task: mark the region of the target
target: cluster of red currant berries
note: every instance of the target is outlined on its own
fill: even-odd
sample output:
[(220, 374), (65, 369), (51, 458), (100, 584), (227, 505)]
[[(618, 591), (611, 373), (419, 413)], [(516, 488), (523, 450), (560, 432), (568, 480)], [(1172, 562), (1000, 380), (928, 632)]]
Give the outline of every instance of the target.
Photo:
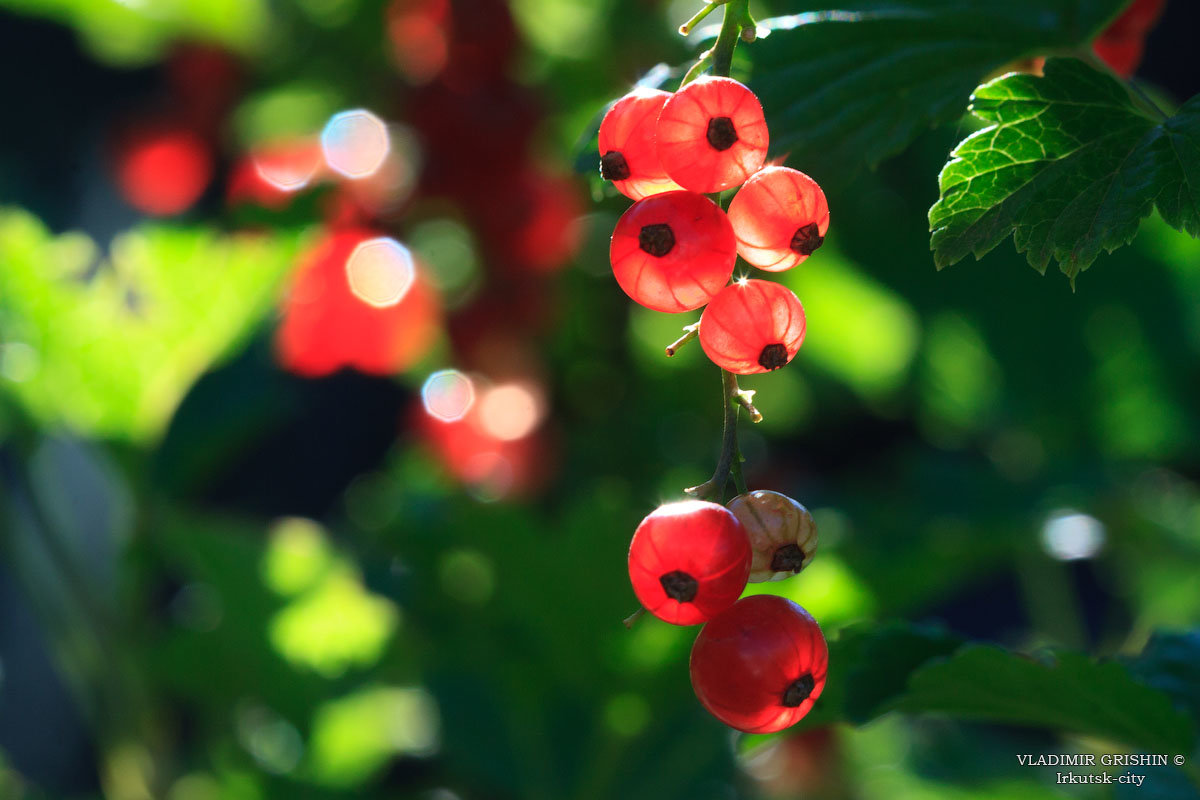
[[(737, 256), (766, 272), (784, 271), (806, 260), (823, 242), (829, 219), (828, 203), (818, 184), (802, 172), (779, 166), (764, 167), (769, 136), (761, 104), (749, 88), (729, 78), (705, 76), (673, 93), (641, 88), (614, 103), (598, 130), (602, 176), (635, 202), (617, 222), (609, 253), (617, 282), (633, 300), (653, 310), (675, 313), (707, 306), (699, 323), (700, 344), (713, 363), (734, 374), (752, 374), (778, 369), (793, 360), (805, 336), (805, 316), (800, 302), (790, 290), (774, 281), (732, 279)], [(690, 666), (692, 685), (702, 705), (722, 722), (744, 732), (762, 733), (784, 729), (804, 717), (823, 690), (829, 653), (818, 623), (801, 606), (776, 595), (754, 595), (739, 600), (749, 581), (777, 580), (798, 573), (812, 560), (817, 544), (816, 527), (807, 509), (776, 491), (755, 491), (736, 496), (726, 507), (699, 498), (663, 505), (640, 522), (629, 549), (628, 567), (635, 594), (649, 612), (670, 624), (705, 624), (693, 647)], [(706, 195), (741, 186), (726, 211)]]
[(663, 505), (646, 517), (637, 528), (630, 547), (628, 565), (635, 594), (648, 611), (666, 622), (682, 625), (705, 623), (692, 649), (690, 668), (693, 687), (703, 706), (723, 723), (744, 732), (763, 733), (785, 729), (805, 716), (824, 688), (828, 655), (826, 643), (817, 622), (803, 607), (776, 595), (755, 595), (739, 599), (749, 581), (779, 580), (798, 573), (812, 561), (818, 543), (813, 517), (803, 506), (783, 494), (760, 490), (736, 496), (726, 507), (707, 501), (689, 500)]
[[(598, 129), (602, 176), (635, 202), (619, 219), (611, 239), (610, 258), (617, 283), (633, 300), (650, 309), (671, 313), (686, 312), (707, 305), (699, 325), (699, 340), (707, 356), (721, 368), (740, 375), (766, 372), (789, 364), (803, 342), (806, 326), (803, 305), (789, 289), (771, 281), (741, 278), (731, 283), (738, 254), (749, 264), (767, 272), (781, 272), (802, 263), (823, 243), (829, 221), (828, 205), (819, 184), (802, 172), (781, 166), (765, 166), (769, 132), (759, 100), (746, 86), (726, 77), (700, 77), (673, 94), (640, 88), (613, 104)], [(726, 211), (705, 195), (741, 186)]]

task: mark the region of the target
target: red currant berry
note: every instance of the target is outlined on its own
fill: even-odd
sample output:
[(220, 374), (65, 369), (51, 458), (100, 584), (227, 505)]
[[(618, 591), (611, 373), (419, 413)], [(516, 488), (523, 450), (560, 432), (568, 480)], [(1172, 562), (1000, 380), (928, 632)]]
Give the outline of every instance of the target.
[(804, 261), (823, 243), (829, 223), (829, 211), (825, 195), (817, 183), (806, 174), (790, 168), (774, 166), (762, 169), (747, 181), (730, 203), (728, 215), (738, 241), (738, 253), (751, 265), (767, 271), (784, 271)]
[(1152, 29), (1157, 23), (1164, 9), (1167, 0), (1133, 0), (1121, 15), (1110, 24), (1100, 35), (1104, 38), (1110, 37), (1117, 38), (1135, 36), (1142, 37)]
[(723, 369), (739, 374), (753, 374), (767, 372), (785, 366), (795, 356), (804, 340), (806, 325), (804, 310), (798, 298), (786, 287), (774, 282), (744, 279), (722, 289), (710, 302), (701, 318), (699, 337), (702, 348), (711, 360)]
[(768, 146), (768, 131), (760, 101), (747, 87), (729, 78), (705, 77), (692, 82), (681, 89), (666, 102), (659, 116), (656, 132), (659, 159), (667, 174), (682, 187), (696, 192), (707, 193), (716, 192), (739, 185), (763, 166)]
[(812, 516), (801, 504), (783, 494), (765, 490), (757, 490), (736, 497), (728, 503), (728, 507), (743, 525), (749, 537), (753, 553), (750, 581), (757, 582), (781, 580), (799, 572), (811, 562), (817, 547), (817, 529)]
[(651, 196), (635, 203), (619, 219), (611, 239), (610, 258), (617, 283), (634, 301), (653, 310), (674, 313), (695, 309), (705, 304), (729, 282), (736, 259), (736, 241), (726, 214), (706, 197), (692, 192), (676, 191)]
[(621, 193), (634, 200), (663, 192), (681, 189), (668, 175), (660, 164), (655, 142), (655, 129), (660, 111), (671, 95), (663, 91), (648, 89), (637, 89), (616, 102), (605, 115), (599, 129), (598, 143), (601, 156), (600, 173), (605, 180), (610, 180)]
[(1131, 77), (1136, 71), (1141, 62), (1144, 52), (1144, 41), (1142, 33), (1133, 35), (1116, 37), (1102, 36), (1094, 41), (1092, 46), (1095, 55), (1109, 66), (1117, 74), (1125, 78)]
[(688, 500), (661, 506), (640, 522), (631, 543), (628, 559), (630, 577), (636, 596), (649, 612), (669, 623), (687, 625), (704, 622), (730, 607), (744, 590), (751, 563), (749, 540), (741, 524), (728, 509), (711, 502)]
[(702, 705), (719, 720), (733, 728), (750, 733), (769, 733), (789, 727), (806, 715), (823, 690), (826, 680), (828, 649), (819, 626), (808, 612), (789, 600), (771, 594), (744, 597), (701, 629), (691, 652), (690, 669), (693, 688)]

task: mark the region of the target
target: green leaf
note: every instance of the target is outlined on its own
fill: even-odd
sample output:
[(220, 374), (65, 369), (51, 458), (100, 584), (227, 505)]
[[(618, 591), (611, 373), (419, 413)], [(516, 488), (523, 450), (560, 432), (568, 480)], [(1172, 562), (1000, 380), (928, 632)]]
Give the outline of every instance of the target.
[(790, 153), (790, 161), (821, 180), (841, 178), (898, 152), (932, 125), (958, 118), (973, 88), (991, 73), (1016, 59), (1083, 45), (1118, 12), (1126, 0), (927, 0), (854, 0), (836, 5), (837, 10), (817, 10), (762, 21), (758, 31), (771, 34), (746, 48), (754, 66), (750, 84), (762, 100), (771, 129), (773, 152)]
[(1177, 705), (1190, 712), (1195, 719), (1200, 719), (1200, 629), (1186, 632), (1158, 632), (1150, 640), (1140, 655), (1129, 662), (1130, 671), (1143, 683), (1165, 692), (1174, 699)]
[(970, 253), (980, 258), (1012, 233), (1018, 252), (1025, 252), (1030, 264), (1042, 272), (1053, 257), (1071, 280), (1096, 260), (1102, 249), (1110, 252), (1134, 239), (1140, 223), (1157, 205), (1164, 219), (1175, 228), (1200, 237), (1200, 96), (1192, 99), (1174, 116), (1162, 123), (1144, 112), (1120, 83), (1077, 60), (1053, 59), (1046, 63), (1044, 78), (1014, 73), (977, 88), (970, 110), (991, 125), (962, 141), (940, 175), (941, 197), (929, 214), (935, 260), (939, 268), (955, 263)]
[(11, 394), (42, 423), (67, 426), (88, 434), (140, 440), (157, 436), (192, 383), (245, 336), (273, 308), (280, 282), (291, 264), (296, 245), (296, 236), (253, 234), (220, 235), (204, 229), (146, 225), (115, 237), (104, 261), (93, 240), (81, 234), (52, 235), (38, 220), (21, 211), (0, 212), (0, 392)]
[(1058, 652), (1046, 664), (993, 646), (970, 645), (946, 661), (929, 664), (912, 675), (907, 693), (892, 708), (908, 712), (937, 712), (961, 717), (1061, 729), (1159, 753), (1189, 753), (1196, 740), (1192, 720), (1175, 709), (1165, 693), (1136, 682), (1126, 667), (1116, 662), (1095, 662), (1078, 653)]

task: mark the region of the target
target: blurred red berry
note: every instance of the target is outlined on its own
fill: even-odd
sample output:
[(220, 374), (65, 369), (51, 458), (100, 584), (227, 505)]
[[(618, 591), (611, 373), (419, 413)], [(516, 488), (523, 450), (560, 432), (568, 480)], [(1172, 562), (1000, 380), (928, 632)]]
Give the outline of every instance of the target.
[(1126, 78), (1131, 77), (1136, 71), (1141, 61), (1144, 51), (1144, 39), (1139, 35), (1125, 37), (1101, 37), (1093, 42), (1093, 52), (1119, 75)]
[(646, 196), (681, 189), (667, 174), (660, 163), (655, 138), (655, 132), (660, 111), (671, 95), (663, 91), (639, 88), (618, 100), (606, 113), (599, 128), (598, 147), (601, 157), (600, 171), (603, 178), (612, 181), (615, 188), (630, 199), (639, 200)]
[(745, 588), (751, 561), (750, 544), (742, 525), (728, 509), (711, 502), (688, 500), (661, 506), (642, 520), (635, 532), (628, 555), (630, 577), (636, 596), (649, 612), (669, 623), (687, 625), (703, 622), (722, 612), (735, 602)]
[(1146, 36), (1159, 20), (1165, 7), (1165, 0), (1134, 0), (1119, 17), (1102, 32), (1093, 43), (1093, 52), (1118, 74), (1127, 78), (1135, 73), (1143, 56)]
[(756, 374), (780, 368), (792, 360), (803, 342), (806, 328), (804, 309), (794, 293), (781, 284), (759, 280), (747, 280), (737, 282), (723, 289), (710, 301), (701, 318), (699, 337), (702, 348), (711, 360), (723, 369), (739, 374)]
[(117, 182), (123, 196), (132, 206), (145, 213), (158, 216), (176, 215), (192, 207), (204, 192), (211, 179), (213, 171), (213, 157), (209, 147), (201, 137), (187, 128), (171, 123), (149, 123), (121, 135), (116, 145), (115, 168)]
[[(388, 257), (373, 256), (360, 261), (352, 260), (361, 244), (388, 242), (363, 229), (347, 229), (327, 235), (302, 260), (294, 276), (277, 336), (277, 351), (281, 364), (288, 370), (307, 377), (319, 377), (347, 367), (371, 374), (389, 375), (411, 366), (426, 354), (439, 334), (441, 319), (438, 297), (411, 261), (404, 265), (404, 247), (395, 243), (387, 244)], [(392, 274), (390, 270), (412, 270), (408, 279)], [(388, 258), (400, 259), (392, 265)]]
[(739, 185), (762, 167), (768, 148), (768, 129), (759, 100), (747, 87), (729, 78), (703, 77), (690, 83), (679, 90), (666, 102), (659, 116), (656, 137), (660, 161), (667, 174), (683, 188), (700, 193), (717, 192)]
[(740, 731), (751, 733), (767, 733), (781, 730), (794, 724), (806, 715), (822, 692), (826, 681), (828, 649), (819, 625), (806, 610), (789, 600), (774, 595), (757, 595), (744, 598), (716, 617), (702, 629), (693, 646), (690, 663), (692, 685), (701, 704), (720, 721)]
[(610, 258), (615, 277), (622, 290), (639, 304), (657, 311), (682, 312), (697, 308), (708, 302), (730, 279), (736, 259), (736, 242), (727, 215), (704, 195), (683, 191), (675, 191), (651, 196), (637, 202), (624, 213), (617, 223), (610, 243)]
[(1122, 13), (1099, 35), (1103, 37), (1113, 37), (1117, 38), (1135, 36), (1143, 37), (1147, 33), (1157, 24), (1165, 8), (1166, 0), (1133, 0)]
[(412, 83), (420, 85), (428, 83), (441, 73), (447, 62), (452, 34), (449, 0), (394, 0), (387, 6), (386, 17), (387, 32), (392, 46), (391, 54), (402, 74)]
[(750, 178), (734, 197), (728, 208), (728, 215), (738, 242), (738, 254), (753, 266), (768, 271), (783, 271), (805, 261), (823, 242), (829, 223), (829, 211), (825, 195), (817, 183), (804, 173), (785, 167), (766, 167)]

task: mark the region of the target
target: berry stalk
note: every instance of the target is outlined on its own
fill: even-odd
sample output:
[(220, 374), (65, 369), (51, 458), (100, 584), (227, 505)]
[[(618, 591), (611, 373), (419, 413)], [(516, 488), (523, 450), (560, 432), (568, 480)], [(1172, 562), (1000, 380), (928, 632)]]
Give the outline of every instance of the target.
[[(751, 401), (752, 393), (741, 390), (735, 374), (721, 368), (722, 383), (723, 415), (722, 448), (713, 476), (703, 484), (686, 489), (684, 493), (697, 498), (721, 501), (731, 476), (739, 493), (745, 493), (747, 489), (742, 470), (742, 457), (738, 443), (737, 426), (739, 407), (745, 407), (755, 423), (763, 418)], [(753, 21), (749, 13), (749, 0), (730, 0), (725, 3), (723, 21), (716, 43), (695, 66), (699, 67), (707, 60), (711, 60), (713, 76), (729, 77), (733, 54), (743, 29), (748, 25), (753, 29)], [(693, 77), (694, 67), (683, 80), (684, 85)]]

